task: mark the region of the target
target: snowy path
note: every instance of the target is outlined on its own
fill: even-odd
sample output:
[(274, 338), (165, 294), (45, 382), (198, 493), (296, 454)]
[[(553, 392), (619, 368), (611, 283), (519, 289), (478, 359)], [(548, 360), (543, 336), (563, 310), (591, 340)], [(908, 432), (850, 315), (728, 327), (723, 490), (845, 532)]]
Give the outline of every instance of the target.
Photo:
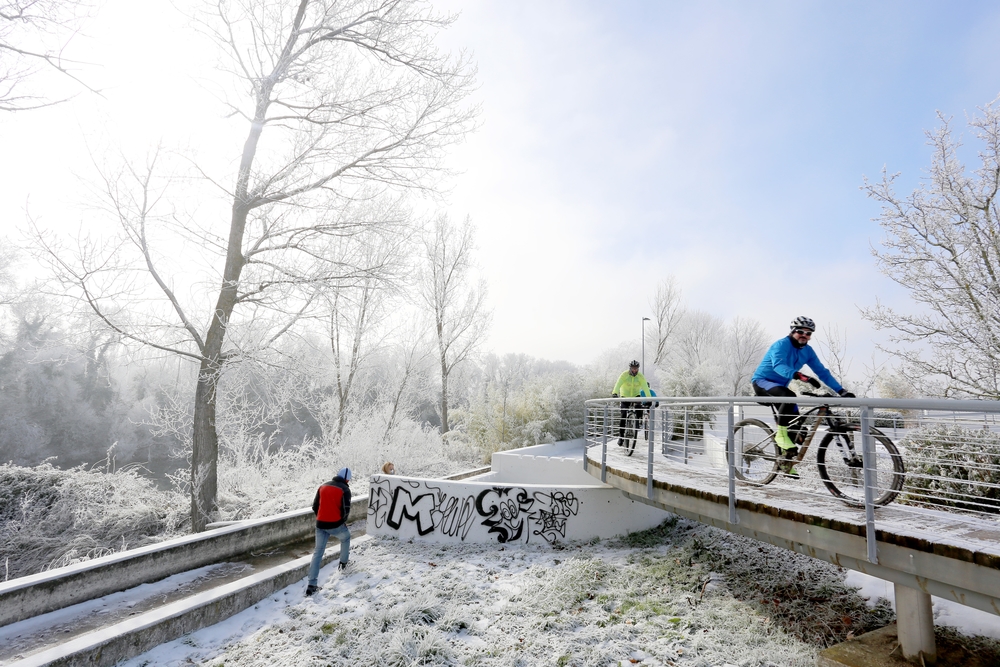
[[(227, 621), (160, 646), (126, 663), (122, 667), (205, 665), (235, 667), (321, 665), (531, 665), (600, 666), (636, 664), (683, 667), (813, 667), (818, 649), (893, 621), (890, 606), (875, 599), (868, 601), (843, 583), (844, 571), (825, 563), (681, 519), (649, 532), (598, 543), (501, 547), (486, 545), (433, 545), (375, 538), (356, 549), (346, 575), (328, 566), (321, 574), (322, 593), (311, 599), (303, 598), (304, 583), (293, 585)], [(1000, 651), (1000, 644), (986, 642), (987, 649)], [(991, 635), (1000, 637), (1000, 622)]]

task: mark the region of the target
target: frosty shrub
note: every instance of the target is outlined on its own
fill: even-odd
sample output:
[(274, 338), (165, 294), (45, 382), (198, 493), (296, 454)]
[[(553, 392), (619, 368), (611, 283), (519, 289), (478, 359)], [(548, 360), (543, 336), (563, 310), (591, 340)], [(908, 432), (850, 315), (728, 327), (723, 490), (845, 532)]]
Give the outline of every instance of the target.
[(933, 424), (916, 429), (898, 443), (904, 454), (907, 467), (906, 492), (899, 501), (908, 504), (931, 504), (1000, 514), (1000, 435), (984, 429), (971, 429), (952, 424)]
[[(221, 520), (236, 520), (262, 517), (311, 506), (317, 486), (332, 478), (341, 467), (350, 467), (353, 473), (352, 492), (355, 498), (367, 493), (369, 476), (380, 472), (385, 461), (392, 461), (399, 475), (440, 477), (475, 465), (475, 453), (460, 444), (445, 444), (435, 430), (420, 425), (411, 419), (399, 419), (388, 429), (388, 405), (375, 405), (353, 410), (339, 439), (328, 441), (307, 440), (296, 446), (277, 446), (265, 436), (231, 429), (225, 433), (221, 444), (219, 478), (219, 508)], [(187, 476), (183, 473), (175, 481), (182, 491), (186, 489)]]
[(533, 378), (517, 388), (507, 390), (502, 386), (492, 385), (466, 408), (456, 408), (453, 415), (455, 428), (461, 432), (463, 439), (476, 448), (483, 462), (488, 464), (493, 453), (505, 450), (573, 439), (582, 437), (586, 396), (580, 385), (580, 380), (574, 373)]
[[(876, 428), (883, 429), (904, 428), (906, 419), (903, 412), (883, 410), (873, 410), (870, 412), (871, 418), (871, 425)], [(860, 420), (860, 410), (856, 409), (845, 409), (847, 410), (836, 409), (833, 413), (857, 424)]]
[[(713, 414), (719, 407), (708, 405), (694, 405), (674, 407), (665, 403), (671, 423), (670, 430), (672, 440), (683, 440), (685, 436), (685, 410), (687, 414), (687, 438), (692, 439), (703, 439), (706, 426), (710, 426), (714, 418)], [(686, 397), (719, 395), (715, 387), (706, 379), (694, 371), (686, 372), (680, 369), (676, 369), (667, 376), (663, 385), (663, 394), (667, 396)]]
[(30, 469), (9, 464), (0, 466), (0, 574), (5, 578), (20, 577), (140, 546), (173, 536), (183, 529), (189, 508), (187, 499), (177, 493), (160, 491), (134, 467), (86, 470), (80, 467), (69, 470), (60, 470), (45, 463)]

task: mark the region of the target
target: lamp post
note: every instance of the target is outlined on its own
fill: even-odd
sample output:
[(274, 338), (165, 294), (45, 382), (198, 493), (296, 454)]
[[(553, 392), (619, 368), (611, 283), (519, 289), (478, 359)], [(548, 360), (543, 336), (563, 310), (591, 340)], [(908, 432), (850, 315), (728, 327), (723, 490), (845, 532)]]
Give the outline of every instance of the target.
[(647, 317), (642, 317), (642, 357), (641, 359), (642, 363), (641, 367), (641, 371), (644, 376), (644, 349), (645, 345), (644, 328), (645, 322), (651, 319)]

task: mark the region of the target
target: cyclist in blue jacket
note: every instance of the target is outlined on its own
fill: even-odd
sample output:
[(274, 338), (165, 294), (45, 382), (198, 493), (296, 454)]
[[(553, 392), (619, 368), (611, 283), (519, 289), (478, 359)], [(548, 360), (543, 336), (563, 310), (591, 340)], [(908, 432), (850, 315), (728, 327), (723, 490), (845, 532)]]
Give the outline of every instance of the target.
[[(854, 394), (844, 389), (820, 361), (814, 350), (808, 344), (816, 327), (814, 321), (808, 317), (800, 316), (791, 321), (791, 330), (788, 336), (777, 341), (769, 348), (752, 377), (752, 385), (756, 396), (774, 396), (793, 397), (798, 395), (787, 386), (794, 378), (817, 388), (821, 386), (820, 380), (840, 395), (847, 398), (855, 398)], [(789, 459), (797, 454), (796, 444), (789, 435), (788, 426), (798, 413), (798, 405), (786, 402), (778, 407), (778, 423), (774, 441)], [(819, 380), (801, 373), (800, 369), (807, 365), (818, 376)], [(795, 475), (795, 469), (788, 469), (789, 474)]]

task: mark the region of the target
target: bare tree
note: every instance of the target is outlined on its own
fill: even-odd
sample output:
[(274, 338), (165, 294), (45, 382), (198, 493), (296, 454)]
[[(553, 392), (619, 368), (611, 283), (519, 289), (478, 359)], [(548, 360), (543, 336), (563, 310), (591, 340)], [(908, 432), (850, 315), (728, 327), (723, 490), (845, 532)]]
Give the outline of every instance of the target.
[(824, 363), (834, 376), (842, 381), (846, 378), (853, 361), (848, 357), (846, 332), (842, 335), (839, 326), (824, 326), (822, 337), (817, 341), (824, 353), (822, 358)]
[(852, 391), (859, 395), (869, 395), (879, 384), (878, 376), (887, 362), (883, 361), (879, 362), (873, 353), (870, 365), (865, 363), (865, 375), (860, 381), (850, 381), (849, 374), (854, 359), (848, 354), (848, 344), (846, 332), (842, 334), (839, 327), (835, 325), (824, 327), (822, 336), (818, 340), (818, 344), (823, 350), (822, 360), (831, 372), (845, 387), (849, 386)]
[(85, 0), (0, 0), (0, 111), (23, 111), (53, 105), (66, 98), (51, 100), (48, 96), (32, 91), (31, 85), (44, 70), (54, 72), (88, 90), (92, 90), (78, 78), (74, 70), (81, 64), (64, 58), (64, 50), (92, 9), (92, 3)]
[[(332, 240), (364, 231), (406, 224), (405, 213), (387, 193), (393, 189), (434, 187), (443, 150), (469, 129), (474, 110), (461, 107), (471, 85), (472, 66), (437, 51), (432, 34), (450, 23), (416, 0), (297, 0), (246, 0), (217, 3), (203, 22), (222, 48), (235, 84), (246, 96), (231, 102), (231, 114), (246, 121), (247, 131), (236, 174), (222, 177), (198, 170), (229, 202), (229, 220), (224, 234), (217, 233), (217, 220), (183, 216), (182, 204), (191, 198), (191, 183), (159, 182), (155, 155), (144, 169), (127, 168), (120, 174), (104, 175), (104, 201), (122, 230), (115, 239), (82, 239), (73, 262), (41, 233), (37, 237), (63, 274), (105, 323), (124, 337), (189, 358), (200, 366), (193, 410), (191, 501), (193, 530), (201, 531), (216, 511), (219, 439), (216, 427), (216, 392), (227, 361), (268, 349), (314, 306), (319, 287), (355, 283), (373, 272), (373, 267), (347, 266), (326, 254)], [(216, 286), (191, 299), (174, 283), (185, 279), (184, 269), (166, 273), (169, 249), (155, 245), (166, 232), (175, 232), (187, 246), (190, 261), (204, 258), (202, 283), (212, 279)], [(156, 291), (160, 307), (148, 303)]]
[(12, 305), (17, 299), (17, 281), (15, 275), (16, 264), (18, 260), (18, 252), (10, 245), (5, 243), (0, 246), (0, 306)]
[(681, 292), (673, 277), (669, 277), (659, 284), (650, 305), (652, 309), (654, 325), (651, 330), (654, 342), (654, 362), (657, 366), (661, 365), (666, 361), (668, 352), (668, 342), (683, 318), (684, 312), (681, 296)]
[(393, 375), (395, 382), (391, 392), (391, 408), (382, 441), (388, 443), (393, 430), (399, 422), (401, 414), (406, 408), (406, 402), (405, 398), (415, 385), (420, 382), (425, 363), (429, 358), (431, 353), (424, 334), (414, 329), (410, 331), (399, 340), (396, 345), (396, 356)]
[(681, 329), (678, 333), (676, 352), (681, 366), (686, 369), (693, 370), (715, 362), (725, 328), (722, 320), (708, 313), (701, 311), (694, 311), (685, 316)]
[(440, 413), (442, 435), (449, 431), (448, 411), (449, 405), (449, 378), (456, 366), (466, 360), (481, 342), (490, 323), (491, 315), (485, 304), (486, 286), (484, 281), (470, 285), (474, 246), (474, 228), (469, 218), (460, 226), (453, 225), (445, 214), (437, 217), (424, 239), (424, 264), (419, 287), (420, 302), (432, 318), (437, 342), (441, 381)]
[(406, 235), (364, 234), (359, 239), (347, 239), (348, 243), (359, 256), (341, 260), (345, 265), (365, 267), (365, 272), (355, 282), (330, 287), (324, 296), (328, 309), (329, 337), (334, 368), (337, 405), (337, 438), (342, 437), (357, 374), (366, 360), (384, 344), (384, 336), (378, 336), (385, 317), (389, 299), (395, 291), (394, 280), (401, 271), (402, 242)]
[(883, 205), (878, 220), (886, 234), (881, 249), (872, 249), (881, 271), (906, 289), (921, 309), (913, 315), (879, 304), (861, 311), (877, 328), (894, 331), (890, 340), (898, 346), (887, 350), (903, 361), (899, 370), (908, 382), (945, 396), (961, 395), (994, 400), (1000, 398), (1000, 205), (996, 199), (1000, 185), (1000, 97), (967, 121), (973, 135), (980, 142), (979, 166), (969, 174), (959, 156), (960, 141), (953, 136), (949, 120), (939, 113), (940, 127), (926, 135), (934, 153), (928, 179), (908, 197), (897, 196), (893, 186), (897, 175), (883, 174), (880, 182), (863, 184), (866, 194)]
[(755, 320), (736, 317), (728, 326), (726, 332), (725, 354), (726, 376), (728, 390), (733, 396), (752, 395), (750, 380), (752, 375), (767, 349), (768, 340), (761, 324)]

